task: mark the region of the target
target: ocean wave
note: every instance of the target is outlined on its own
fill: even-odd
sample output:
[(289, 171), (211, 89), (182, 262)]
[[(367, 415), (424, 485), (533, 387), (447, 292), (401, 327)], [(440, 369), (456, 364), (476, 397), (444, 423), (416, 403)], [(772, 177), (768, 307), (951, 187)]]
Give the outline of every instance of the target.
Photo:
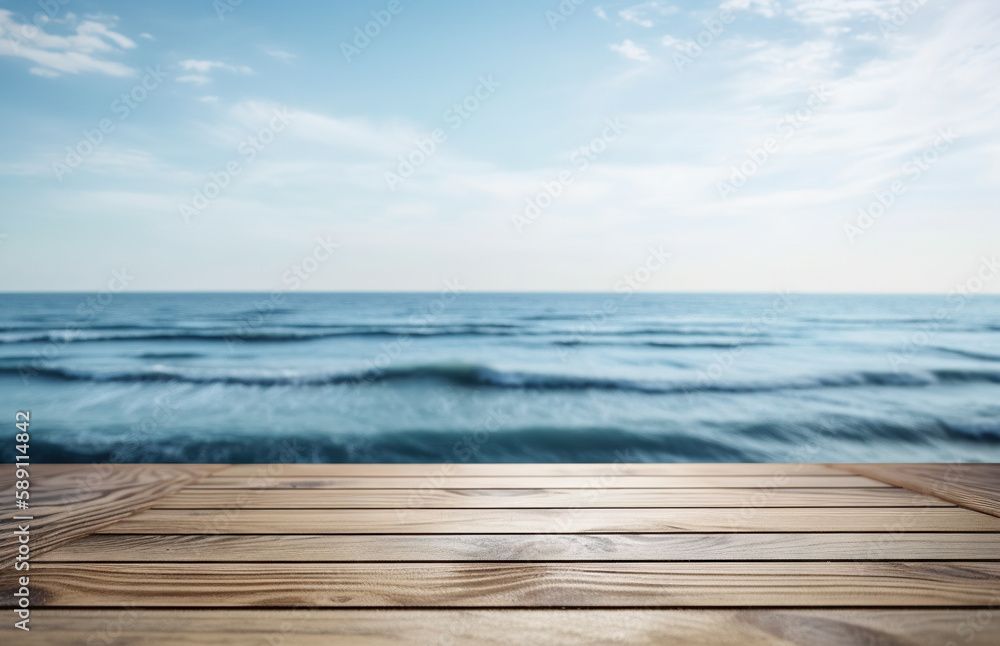
[(542, 462), (613, 463), (625, 459), (635, 462), (769, 462), (802, 460), (802, 446), (820, 446), (820, 451), (808, 454), (811, 461), (836, 461), (846, 456), (888, 460), (898, 455), (901, 447), (920, 448), (928, 454), (941, 456), (949, 441), (974, 442), (980, 447), (1000, 445), (1000, 429), (995, 425), (951, 423), (932, 418), (902, 422), (846, 416), (793, 422), (773, 420), (752, 423), (733, 421), (709, 431), (691, 425), (652, 431), (616, 426), (574, 426), (520, 425), (495, 431), (467, 453), (456, 454), (456, 447), (465, 446), (482, 431), (475, 428), (444, 430), (419, 427), (370, 433), (333, 433), (311, 429), (277, 434), (231, 430), (213, 433), (181, 431), (162, 437), (130, 434), (127, 428), (102, 426), (68, 440), (70, 428), (56, 428), (60, 439), (32, 438), (32, 455), (40, 462), (67, 463), (340, 463), (349, 462), (404, 463), (452, 463), (457, 459), (493, 463)]
[(191, 359), (204, 357), (205, 355), (201, 353), (191, 352), (147, 352), (136, 355), (136, 358), (150, 360), (183, 359)]
[(157, 329), (134, 329), (128, 330), (91, 328), (35, 331), (31, 332), (0, 333), (0, 344), (41, 343), (66, 343), (124, 341), (185, 341), (272, 342), (307, 341), (316, 339), (346, 337), (398, 337), (402, 336), (421, 337), (450, 336), (512, 336), (522, 334), (502, 326), (483, 326), (423, 327), (392, 326), (388, 327), (350, 327), (315, 329), (311, 328), (261, 329), (230, 328), (186, 329), (167, 328)]
[(689, 343), (667, 342), (652, 341), (641, 344), (650, 347), (677, 349), (735, 349), (743, 347), (756, 346), (775, 345), (770, 343), (756, 341), (738, 342), (697, 342)]
[(702, 342), (698, 341), (687, 342), (655, 341), (636, 342), (632, 341), (611, 341), (576, 339), (552, 341), (554, 345), (566, 347), (596, 346), (609, 347), (648, 347), (672, 349), (737, 349), (743, 347), (773, 345), (773, 343), (754, 341), (741, 342), (737, 341)]
[(940, 352), (973, 359), (994, 362), (1000, 362), (1000, 355), (991, 354), (960, 349), (936, 346), (934, 346), (933, 349)]
[(578, 330), (566, 329), (558, 330), (526, 329), (516, 326), (490, 323), (479, 325), (433, 325), (343, 326), (297, 325), (293, 327), (261, 327), (187, 328), (120, 326), (53, 329), (10, 332), (0, 332), (0, 344), (51, 343), (63, 344), (70, 343), (128, 341), (221, 341), (233, 343), (252, 342), (298, 342), (332, 338), (425, 337), (450, 337), (465, 336), (533, 338), (559, 336), (572, 338), (555, 342), (561, 345), (597, 344), (585, 339), (622, 338), (618, 345), (629, 345), (631, 337), (671, 335), (685, 337), (733, 337), (733, 342), (669, 342), (651, 341), (644, 344), (659, 347), (679, 347), (734, 348), (743, 345), (760, 345), (758, 341), (741, 343), (746, 336), (738, 331), (696, 330), (681, 331), (673, 328), (651, 328)]
[(583, 375), (543, 374), (502, 370), (476, 364), (428, 364), (356, 371), (311, 373), (292, 370), (182, 368), (158, 365), (136, 370), (87, 370), (29, 364), (22, 366), (0, 366), (0, 374), (68, 381), (137, 383), (144, 382), (174, 382), (194, 384), (222, 384), (265, 387), (314, 387), (338, 385), (368, 385), (376, 383), (427, 381), (443, 382), (452, 386), (474, 388), (497, 388), (552, 391), (599, 390), (657, 394), (683, 394), (701, 392), (738, 393), (755, 393), (832, 388), (871, 387), (924, 387), (943, 384), (1000, 383), (1000, 371), (936, 370), (904, 373), (882, 372), (858, 372), (796, 377), (755, 381), (713, 380), (706, 377), (676, 381), (592, 377)]
[[(219, 463), (228, 464), (377, 462), (382, 463), (451, 463), (456, 461), (456, 447), (468, 442), (475, 429), (442, 431), (415, 428), (374, 434), (304, 432), (277, 435), (257, 434), (222, 434), (218, 437), (179, 434), (171, 437), (123, 439), (108, 435), (106, 431), (76, 441), (32, 439), (32, 454), (38, 461), (58, 463)], [(554, 462), (615, 463), (625, 458), (638, 462), (758, 462), (767, 460), (767, 454), (758, 449), (736, 447), (722, 438), (705, 438), (682, 432), (651, 433), (613, 427), (565, 427), (528, 426), (493, 432), (488, 440), (460, 458), (473, 462)]]

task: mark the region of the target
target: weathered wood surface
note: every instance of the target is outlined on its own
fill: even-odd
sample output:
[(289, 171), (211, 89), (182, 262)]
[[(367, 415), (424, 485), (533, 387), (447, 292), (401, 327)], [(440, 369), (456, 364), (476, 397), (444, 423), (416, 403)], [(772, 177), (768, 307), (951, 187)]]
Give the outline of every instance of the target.
[(1000, 465), (990, 464), (854, 464), (838, 466), (844, 470), (940, 498), (964, 507), (1000, 517)]
[(638, 476), (738, 476), (778, 477), (796, 475), (844, 476), (844, 472), (836, 467), (818, 464), (736, 463), (646, 463), (621, 462), (617, 463), (514, 463), (491, 464), (485, 463), (439, 464), (311, 464), (231, 465), (215, 475), (229, 477), (294, 476), (299, 477), (422, 477), (429, 478), (453, 476), (514, 476), (547, 477), (629, 475)]
[[(86, 535), (150, 506), (157, 500), (218, 469), (216, 465), (33, 465), (28, 467), (30, 487), (27, 510), (4, 515), (0, 522), (0, 560), (5, 570), (9, 567), (18, 548), (13, 533), (17, 526), (29, 525), (31, 551), (37, 555), (61, 543)], [(13, 505), (14, 489), (12, 483), (0, 493), (5, 505)], [(12, 521), (14, 515), (32, 517), (30, 521)]]
[(615, 508), (816, 507), (953, 507), (952, 503), (930, 496), (892, 487), (853, 488), (694, 489), (426, 489), (415, 491), (395, 489), (313, 489), (305, 496), (300, 489), (252, 490), (189, 489), (163, 498), (153, 506), (158, 509), (222, 509), (238, 507), (244, 509), (378, 509), (453, 508), (457, 509), (548, 508)]
[(436, 644), (470, 644), (476, 646), (508, 646), (512, 644), (540, 644), (560, 646), (606, 646), (611, 643), (656, 646), (667, 644), (711, 644), (715, 646), (828, 646), (852, 644), (871, 646), (994, 646), (1000, 642), (1000, 610), (824, 610), (371, 610), (275, 609), (229, 610), (168, 610), (129, 607), (111, 610), (76, 610), (46, 609), (33, 611), (35, 626), (27, 639), (15, 633), (7, 621), (0, 625), (0, 638), (6, 643), (28, 643), (40, 646), (63, 646), (67, 644), (242, 646), (249, 644), (293, 646)]
[(952, 607), (987, 606), (1000, 598), (1000, 562), (884, 562), (568, 563), (384, 563), (375, 568), (366, 563), (286, 563), (279, 565), (247, 563), (145, 563), (138, 564), (40, 563), (33, 567), (36, 593), (46, 607), (120, 607), (130, 603), (145, 607), (447, 607), (822, 607)]
[(791, 533), (639, 534), (573, 534), (527, 535), (523, 534), (367, 535), (160, 535), (97, 534), (75, 541), (39, 557), (42, 562), (255, 562), (508, 561), (756, 561), (807, 560), (826, 561), (897, 560), (995, 560), (1000, 558), (1000, 533)]
[[(32, 559), (32, 631), (29, 637), (0, 625), (2, 643), (227, 644), (606, 643), (819, 644), (1000, 644), (1000, 518), (990, 514), (999, 498), (991, 483), (995, 470), (978, 465), (956, 480), (951, 465), (517, 465), (120, 465), (104, 478), (94, 478), (95, 465), (53, 465), (42, 477), (32, 473), (33, 510), (55, 525), (38, 525), (40, 535), (52, 530)], [(5, 569), (0, 586), (9, 590), (14, 580)]]
[(249, 509), (211, 510), (149, 509), (101, 529), (100, 533), (173, 534), (402, 534), (485, 534), (508, 533), (548, 534), (573, 533), (836, 532), (889, 532), (893, 531), (938, 532), (960, 531), (973, 532), (1000, 531), (1000, 519), (959, 507), (931, 508), (814, 508), (600, 509), (333, 509), (273, 510)]
[(626, 475), (592, 476), (445, 476), (430, 478), (411, 476), (312, 477), (308, 476), (209, 477), (198, 483), (194, 488), (253, 489), (403, 489), (415, 491), (439, 489), (557, 489), (657, 488), (772, 488), (887, 487), (891, 485), (873, 479), (846, 474), (831, 476), (803, 476), (797, 475), (774, 477), (754, 476), (630, 476)]

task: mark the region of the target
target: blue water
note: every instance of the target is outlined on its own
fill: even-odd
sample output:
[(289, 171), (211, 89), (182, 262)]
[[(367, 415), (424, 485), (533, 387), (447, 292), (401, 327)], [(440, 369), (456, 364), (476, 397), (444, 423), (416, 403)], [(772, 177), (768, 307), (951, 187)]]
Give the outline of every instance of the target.
[(12, 424), (15, 409), (32, 412), (32, 458), (39, 461), (196, 461), (200, 462), (343, 461), (746, 461), (1000, 461), (1000, 298), (931, 296), (448, 294), (113, 294), (0, 295), (0, 396)]

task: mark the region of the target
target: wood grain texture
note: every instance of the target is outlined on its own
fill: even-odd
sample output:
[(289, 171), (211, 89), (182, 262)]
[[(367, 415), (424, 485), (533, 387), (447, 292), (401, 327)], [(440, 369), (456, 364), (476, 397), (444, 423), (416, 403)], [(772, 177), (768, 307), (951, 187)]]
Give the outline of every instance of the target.
[(994, 464), (852, 464), (854, 465), (836, 465), (843, 470), (940, 498), (967, 508), (1000, 517), (1000, 465)]
[(494, 561), (739, 561), (848, 560), (1000, 560), (1000, 533), (774, 533), (770, 534), (605, 534), (523, 535), (518, 534), (460, 535), (93, 535), (68, 543), (40, 557), (39, 562), (317, 562)]
[(358, 464), (287, 464), (265, 465), (232, 465), (215, 475), (230, 477), (298, 476), (303, 477), (416, 477), (430, 478), (454, 476), (532, 476), (538, 477), (627, 475), (638, 476), (744, 476), (775, 477), (795, 475), (811, 475), (842, 476), (844, 472), (834, 467), (818, 464), (788, 463), (620, 463), (509, 463), (389, 464), (366, 463)]
[[(32, 552), (37, 555), (68, 540), (88, 534), (107, 524), (115, 522), (151, 505), (158, 499), (179, 489), (220, 468), (215, 465), (51, 465), (35, 465), (30, 467), (29, 509), (23, 514), (34, 518), (28, 522), (31, 537), (30, 544)], [(25, 524), (6, 515), (0, 522), (0, 558), (5, 568), (9, 566), (17, 549), (13, 532), (17, 525)], [(0, 493), (7, 500), (14, 501), (13, 490)]]
[(172, 534), (406, 534), (487, 534), (510, 533), (541, 534), (578, 533), (834, 532), (962, 532), (1000, 531), (1000, 519), (962, 508), (936, 508), (837, 508), (657, 509), (500, 509), (481, 509), (263, 510), (257, 509), (199, 510), (150, 509), (100, 529), (101, 533)]
[[(958, 479), (948, 465), (892, 465), (891, 474), (836, 465), (640, 465), (611, 465), (258, 465), (216, 466), (122, 465), (106, 476), (94, 477), (98, 465), (53, 465), (42, 478), (32, 474), (34, 510), (59, 523), (33, 526), (33, 540), (50, 529), (67, 532), (60, 543), (32, 554), (32, 644), (388, 644), (635, 643), (869, 645), (1000, 643), (1000, 518), (972, 509), (995, 501), (989, 469), (977, 468)], [(6, 621), (0, 628), (2, 643), (30, 643)], [(0, 590), (14, 586), (10, 568), (0, 574)], [(0, 595), (0, 606), (9, 607), (14, 597)]]
[[(540, 607), (846, 607), (989, 607), (1000, 599), (1000, 562), (915, 562), (899, 563), (729, 562), (725, 563), (384, 563), (375, 568), (366, 563), (286, 563), (278, 565), (245, 563), (153, 563), (133, 564), (39, 563), (32, 567), (35, 607), (119, 607), (123, 606), (224, 608), (237, 607), (388, 607)], [(14, 597), (6, 597), (0, 603), (11, 605)]]
[(711, 644), (715, 646), (840, 646), (846, 644), (873, 646), (945, 646), (950, 643), (972, 646), (994, 646), (1000, 642), (1000, 610), (450, 610), (332, 610), (310, 609), (284, 610), (158, 610), (125, 608), (112, 610), (34, 609), (35, 624), (28, 639), (5, 622), (0, 627), (0, 639), (9, 644), (28, 643), (38, 646), (63, 646), (67, 644), (100, 644), (162, 646), (245, 646), (249, 644), (292, 646), (439, 644), (469, 644), (479, 646), (509, 646), (513, 644), (542, 644), (556, 646), (605, 646), (612, 644), (659, 646), (666, 644)]
[(435, 489), (416, 491), (393, 489), (316, 489), (305, 495), (299, 489), (259, 490), (187, 489), (160, 499), (153, 507), (160, 509), (351, 509), (482, 508), (491, 509), (514, 508), (599, 508), (603, 507), (640, 508), (804, 507), (950, 507), (955, 505), (941, 499), (894, 487), (848, 488), (696, 489)]
[(891, 486), (880, 481), (845, 473), (837, 476), (783, 476), (770, 478), (758, 476), (613, 476), (444, 476), (432, 478), (408, 477), (312, 477), (305, 476), (217, 477), (206, 478), (197, 484), (197, 488), (252, 489), (404, 489), (418, 491), (437, 489), (526, 489), (687, 488), (733, 488), (882, 487)]
[[(151, 468), (159, 473), (197, 473), (199, 477), (225, 467), (225, 465), (153, 465), (131, 464), (33, 464), (28, 469), (30, 477), (31, 506), (63, 505), (83, 503), (100, 497), (119, 488), (123, 480), (148, 478)], [(13, 499), (14, 489), (13, 480), (14, 468), (9, 465), (4, 465), (11, 478), (0, 489), (0, 496), (5, 500)]]

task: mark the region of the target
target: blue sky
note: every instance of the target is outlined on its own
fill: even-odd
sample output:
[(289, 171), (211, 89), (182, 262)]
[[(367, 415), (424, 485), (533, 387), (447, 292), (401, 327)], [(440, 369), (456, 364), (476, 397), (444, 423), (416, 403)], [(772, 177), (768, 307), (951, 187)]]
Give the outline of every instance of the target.
[[(695, 2), (445, 1), (265, 3), (248, 0), (137, 3), (43, 0), (0, 3), (0, 137), (0, 290), (99, 290), (124, 268), (135, 290), (267, 290), (287, 288), (280, 277), (314, 253), (319, 239), (336, 242), (300, 288), (310, 290), (439, 290), (451, 279), (473, 290), (608, 290), (648, 260), (652, 249), (669, 251), (671, 259), (641, 287), (649, 291), (949, 292), (1000, 253), (998, 101), (1000, 97), (1000, 6), (991, 1), (808, 0)], [(986, 281), (981, 291), (1000, 293), (999, 281)]]

